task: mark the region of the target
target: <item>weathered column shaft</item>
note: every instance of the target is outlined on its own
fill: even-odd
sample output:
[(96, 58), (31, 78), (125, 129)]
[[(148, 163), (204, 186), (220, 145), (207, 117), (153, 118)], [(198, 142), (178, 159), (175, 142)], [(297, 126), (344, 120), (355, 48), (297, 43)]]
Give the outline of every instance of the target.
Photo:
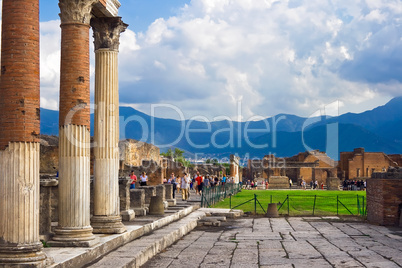
[(95, 143), (94, 154), (95, 158), (94, 199), (94, 215), (91, 221), (95, 233), (120, 233), (126, 231), (125, 227), (121, 222), (119, 207), (119, 187), (118, 182), (119, 160), (119, 107), (118, 84), (118, 49), (120, 33), (127, 27), (118, 16), (117, 18), (94, 18), (90, 21), (94, 32), (95, 54), (95, 114), (94, 139)]
[(91, 11), (95, 0), (59, 0), (61, 23), (61, 59), (60, 82), (59, 147), (59, 222), (55, 232), (54, 241), (59, 241), (51, 244), (59, 246), (90, 246), (94, 239), (90, 222), (90, 112), (89, 108), (90, 96), (89, 43), (89, 23)]
[(0, 266), (17, 265), (30, 265), (34, 267), (42, 267), (47, 256), (42, 252), (42, 244), (39, 239), (39, 157), (40, 105), (39, 50), (39, 0), (3, 0), (2, 19), (0, 105), (0, 170), (1, 174), (0, 181)]
[[(59, 173), (60, 180), (59, 185), (59, 227), (75, 227), (90, 228), (90, 183), (89, 152), (85, 145), (90, 142), (86, 128), (79, 126), (72, 125), (66, 126), (59, 133), (61, 141), (59, 147), (60, 167), (64, 167)], [(75, 146), (70, 143), (77, 143)]]
[(118, 52), (105, 49), (100, 49), (95, 52), (95, 61), (96, 65), (95, 72), (95, 102), (96, 106), (95, 115), (95, 129), (94, 136), (95, 146), (94, 150), (95, 160), (95, 190), (94, 215), (119, 215), (118, 188), (119, 153), (118, 149), (119, 135), (119, 111), (117, 70), (118, 66)]
[[(33, 232), (33, 230), (38, 230), (39, 218), (37, 217), (39, 207), (37, 202), (33, 202), (35, 197), (33, 193), (39, 191), (39, 159), (38, 155), (39, 151), (39, 143), (12, 142), (5, 151), (0, 151), (0, 169), (5, 177), (12, 177), (14, 183), (10, 183), (0, 180), (1, 184), (0, 191), (0, 198), (3, 199), (1, 204), (10, 209), (0, 211), (0, 217), (2, 222), (0, 229), (4, 235), (3, 239), (11, 243), (26, 244), (35, 243), (39, 242), (39, 232)], [(26, 159), (32, 159), (32, 161), (26, 161)]]

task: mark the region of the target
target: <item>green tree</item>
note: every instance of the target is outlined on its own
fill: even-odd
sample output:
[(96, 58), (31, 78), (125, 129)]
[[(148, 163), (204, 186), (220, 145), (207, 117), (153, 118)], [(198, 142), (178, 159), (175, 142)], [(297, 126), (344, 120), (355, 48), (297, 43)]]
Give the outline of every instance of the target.
[(162, 151), (161, 155), (165, 157), (174, 157), (174, 156), (173, 152), (171, 148), (170, 148), (166, 151), (168, 152), (163, 153)]
[(174, 151), (170, 148), (165, 153), (161, 153), (162, 156), (167, 157), (173, 157), (173, 158), (175, 161), (180, 163), (184, 165), (182, 166), (189, 167), (193, 166), (190, 162), (185, 159), (183, 155), (184, 153), (184, 151), (179, 149), (180, 148), (175, 148)]
[(180, 148), (175, 148), (175, 150), (173, 154), (173, 156), (175, 159), (182, 158), (184, 153), (184, 151), (179, 149)]

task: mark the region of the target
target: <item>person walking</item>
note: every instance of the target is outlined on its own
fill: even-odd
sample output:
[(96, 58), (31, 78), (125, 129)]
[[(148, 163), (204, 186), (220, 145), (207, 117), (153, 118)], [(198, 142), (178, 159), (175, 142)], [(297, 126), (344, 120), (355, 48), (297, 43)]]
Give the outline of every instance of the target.
[(224, 175), (222, 179), (222, 186), (224, 186), (226, 182), (226, 178), (227, 179), (225, 175)]
[(176, 178), (176, 188), (177, 194), (180, 194), (181, 192), (181, 178), (182, 177), (178, 176)]
[(181, 179), (181, 183), (182, 199), (184, 201), (188, 200), (189, 196), (189, 190), (190, 182), (191, 182), (190, 178), (187, 173), (184, 173), (184, 177)]
[(172, 173), (170, 178), (170, 182), (173, 186), (173, 198), (175, 198), (177, 187), (176, 181), (176, 177), (175, 177), (174, 173)]
[(196, 183), (197, 181), (197, 195), (201, 195), (203, 188), (203, 179), (199, 172), (197, 172)]

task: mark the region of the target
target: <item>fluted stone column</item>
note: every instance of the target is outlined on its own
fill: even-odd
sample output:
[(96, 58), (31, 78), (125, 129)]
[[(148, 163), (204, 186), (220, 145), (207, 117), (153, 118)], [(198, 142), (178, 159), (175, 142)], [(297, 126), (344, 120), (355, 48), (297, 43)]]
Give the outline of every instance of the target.
[(89, 34), (92, 5), (98, 0), (59, 0), (61, 24), (61, 59), (60, 82), (59, 147), (59, 220), (51, 246), (79, 246), (83, 247), (90, 246), (96, 243), (90, 224), (90, 112), (89, 108), (90, 96), (89, 43)]
[(94, 176), (94, 214), (91, 220), (92, 227), (94, 228), (94, 233), (121, 233), (127, 231), (121, 221), (119, 199), (119, 186), (118, 182), (119, 160), (119, 107), (118, 84), (118, 53), (120, 33), (126, 29), (127, 25), (123, 23), (119, 17), (113, 17), (111, 18), (92, 18), (91, 23), (94, 33), (95, 55), (95, 106), (94, 138), (95, 144), (94, 153), (95, 159)]
[(39, 0), (3, 0), (2, 15), (1, 53), (0, 116), (0, 267), (21, 267), (25, 266), (34, 267), (44, 267), (47, 256), (42, 252), (42, 244), (39, 239), (39, 196), (40, 192), (39, 171), (39, 144), (40, 116), (39, 45)]

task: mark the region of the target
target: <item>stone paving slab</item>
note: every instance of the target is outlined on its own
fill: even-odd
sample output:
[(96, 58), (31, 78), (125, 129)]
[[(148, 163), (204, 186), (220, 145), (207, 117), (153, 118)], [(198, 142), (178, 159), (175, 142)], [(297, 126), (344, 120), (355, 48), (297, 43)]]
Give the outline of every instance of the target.
[(256, 267), (304, 267), (308, 268), (325, 267), (339, 267), (343, 268), (356, 267), (402, 267), (402, 228), (388, 228), (380, 226), (374, 226), (361, 222), (345, 222), (337, 217), (305, 217), (303, 218), (277, 218), (273, 219), (263, 218), (249, 218), (229, 219), (219, 227), (208, 226), (198, 227), (188, 235), (150, 260), (141, 267), (162, 267), (166, 268), (189, 267), (245, 267), (249, 268)]
[[(204, 260), (208, 252), (203, 251), (204, 248), (210, 248), (214, 246), (217, 236), (219, 237), (222, 232), (214, 233), (206, 232), (201, 235), (196, 233), (186, 236), (191, 240), (180, 240), (183, 236), (187, 234), (196, 227), (198, 221), (207, 215), (215, 215), (232, 218), (240, 212), (227, 210), (215, 209), (198, 209), (198, 210), (183, 218), (175, 222), (170, 223), (162, 228), (157, 229), (134, 240), (103, 256), (96, 261), (85, 267), (110, 267), (111, 263), (115, 260), (113, 267), (139, 267), (158, 253), (161, 253), (155, 260), (151, 267), (165, 267), (173, 265), (176, 267), (187, 267), (194, 262), (194, 259), (199, 260)], [(173, 244), (175, 242), (175, 249), (170, 251), (169, 254), (165, 254), (163, 250)], [(231, 252), (221, 247), (216, 247), (221, 250), (221, 257)], [(160, 226), (155, 222), (151, 222), (149, 226)], [(191, 243), (194, 238), (198, 240), (197, 244)], [(220, 264), (225, 265), (225, 261)], [(201, 264), (193, 264), (198, 266)]]

